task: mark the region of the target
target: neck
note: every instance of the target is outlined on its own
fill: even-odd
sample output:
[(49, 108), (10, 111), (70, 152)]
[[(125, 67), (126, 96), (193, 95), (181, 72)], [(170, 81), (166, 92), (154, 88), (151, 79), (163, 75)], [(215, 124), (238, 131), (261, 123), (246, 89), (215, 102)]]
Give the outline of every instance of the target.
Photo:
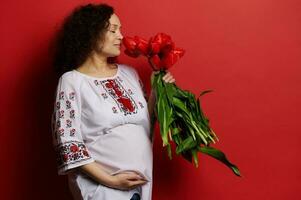
[(109, 66), (108, 62), (107, 61), (107, 57), (102, 55), (96, 54), (94, 51), (79, 68), (89, 70), (87, 71), (94, 72), (103, 72), (108, 70)]

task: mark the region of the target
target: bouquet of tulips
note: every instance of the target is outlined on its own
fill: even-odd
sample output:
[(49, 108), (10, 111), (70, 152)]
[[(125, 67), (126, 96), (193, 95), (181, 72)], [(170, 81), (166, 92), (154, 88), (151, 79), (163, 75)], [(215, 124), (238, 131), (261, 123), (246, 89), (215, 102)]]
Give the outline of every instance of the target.
[(170, 36), (164, 33), (159, 33), (148, 40), (142, 38), (138, 36), (132, 37), (124, 37), (123, 42), (125, 48), (125, 55), (136, 58), (141, 55), (145, 56), (153, 70), (158, 72), (152, 78), (151, 83), (157, 94), (155, 110), (160, 127), (160, 132), (164, 147), (166, 147), (170, 159), (172, 158), (171, 141), (175, 142), (176, 148), (176, 154), (181, 154), (184, 158), (190, 162), (194, 161), (195, 166), (198, 167), (198, 158), (197, 153), (200, 152), (208, 155), (220, 161), (226, 165), (238, 176), (240, 176), (239, 169), (227, 159), (224, 153), (217, 149), (210, 146), (211, 143), (215, 143), (218, 139), (216, 135), (209, 125), (209, 121), (200, 107), (200, 97), (205, 94), (212, 91), (211, 90), (203, 91), (197, 99), (194, 94), (188, 91), (182, 90), (173, 83), (165, 83), (162, 79), (168, 69), (172, 66), (183, 56), (185, 52), (183, 49), (175, 47), (175, 45)]

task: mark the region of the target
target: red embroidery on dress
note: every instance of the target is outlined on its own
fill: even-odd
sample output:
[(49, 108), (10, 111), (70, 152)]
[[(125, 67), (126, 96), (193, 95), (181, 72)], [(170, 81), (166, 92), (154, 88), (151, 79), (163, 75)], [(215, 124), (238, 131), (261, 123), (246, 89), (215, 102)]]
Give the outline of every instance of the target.
[(70, 128), (72, 125), (72, 121), (68, 119), (66, 121), (66, 128)]
[(57, 128), (60, 128), (61, 126), (61, 121), (58, 120), (56, 123)]
[[(67, 101), (61, 100), (58, 102), (56, 102), (55, 107), (55, 113), (53, 116), (53, 127), (52, 131), (56, 140), (60, 137), (64, 137), (66, 135), (64, 134), (70, 133), (70, 136), (74, 136), (76, 132), (74, 126), (73, 128), (75, 121), (74, 123), (75, 117), (75, 111), (76, 110), (72, 109), (72, 101), (66, 100)], [(60, 92), (63, 94), (64, 94), (64, 92)], [(73, 92), (69, 93), (72, 94), (72, 93)]]
[(60, 102), (56, 102), (56, 109), (60, 109)]
[(59, 93), (59, 100), (64, 100), (64, 92), (63, 91)]
[(142, 109), (143, 107), (144, 109), (143, 103), (139, 101), (138, 103)]
[(71, 119), (75, 119), (75, 110), (71, 110), (70, 113), (70, 117)]
[(71, 103), (68, 99), (66, 102), (66, 109), (70, 109), (71, 107)]
[(112, 109), (113, 113), (117, 113), (117, 111), (116, 107), (112, 107)]
[(98, 86), (99, 84), (100, 83), (96, 80), (94, 80), (95, 85)]
[(133, 93), (131, 89), (128, 89), (128, 92), (131, 96)]
[(64, 129), (62, 128), (61, 127), (58, 131), (59, 135), (62, 136), (64, 135)]
[(70, 94), (69, 92), (69, 99), (73, 101), (75, 98), (75, 92), (71, 92)]
[(59, 168), (60, 168), (67, 165), (82, 161), (86, 160), (90, 158), (91, 158), (84, 143), (82, 142), (75, 141), (71, 141), (63, 144), (61, 144), (56, 148), (57, 154), (57, 160)]
[(74, 136), (74, 135), (76, 131), (74, 128), (70, 130), (70, 136)]
[(102, 93), (101, 95), (102, 95), (104, 99), (107, 99), (108, 97), (106, 93)]
[[(117, 79), (109, 79), (107, 80), (101, 81), (101, 83), (104, 88), (116, 102), (119, 108), (124, 114), (124, 115), (133, 114), (137, 113), (137, 108), (138, 108), (136, 104), (132, 98), (128, 93), (121, 85)], [(114, 109), (112, 107), (113, 112), (115, 113)]]
[(70, 151), (73, 153), (77, 152), (79, 149), (77, 145), (76, 144), (72, 144), (70, 147)]
[(131, 112), (133, 112), (135, 108), (133, 106), (130, 99), (122, 97), (121, 97), (117, 99), (119, 103), (120, 102), (124, 106)]
[(59, 113), (59, 118), (64, 118), (64, 110), (60, 110)]

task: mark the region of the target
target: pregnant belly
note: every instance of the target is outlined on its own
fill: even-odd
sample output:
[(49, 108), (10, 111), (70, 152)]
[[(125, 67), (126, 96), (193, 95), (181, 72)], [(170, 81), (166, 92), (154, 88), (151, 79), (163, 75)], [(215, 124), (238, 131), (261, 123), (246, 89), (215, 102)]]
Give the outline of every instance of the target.
[(152, 145), (149, 138), (148, 134), (143, 127), (133, 124), (125, 124), (111, 129), (104, 134), (102, 134), (98, 140), (89, 148), (94, 159), (98, 162), (105, 166), (111, 174), (115, 174), (124, 171), (135, 171), (142, 175), (149, 180), (151, 179), (152, 169)]

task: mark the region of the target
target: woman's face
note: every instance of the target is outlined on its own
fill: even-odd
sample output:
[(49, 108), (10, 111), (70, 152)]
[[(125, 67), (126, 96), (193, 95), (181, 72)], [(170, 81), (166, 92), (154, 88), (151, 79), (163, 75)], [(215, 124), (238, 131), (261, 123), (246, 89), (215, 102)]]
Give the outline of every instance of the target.
[(100, 43), (102, 44), (99, 46), (101, 46), (100, 53), (105, 56), (108, 57), (114, 57), (120, 55), (120, 49), (123, 37), (121, 33), (121, 24), (119, 19), (117, 15), (115, 14), (113, 14), (109, 20), (110, 25), (109, 26), (107, 31), (104, 36), (104, 41)]

